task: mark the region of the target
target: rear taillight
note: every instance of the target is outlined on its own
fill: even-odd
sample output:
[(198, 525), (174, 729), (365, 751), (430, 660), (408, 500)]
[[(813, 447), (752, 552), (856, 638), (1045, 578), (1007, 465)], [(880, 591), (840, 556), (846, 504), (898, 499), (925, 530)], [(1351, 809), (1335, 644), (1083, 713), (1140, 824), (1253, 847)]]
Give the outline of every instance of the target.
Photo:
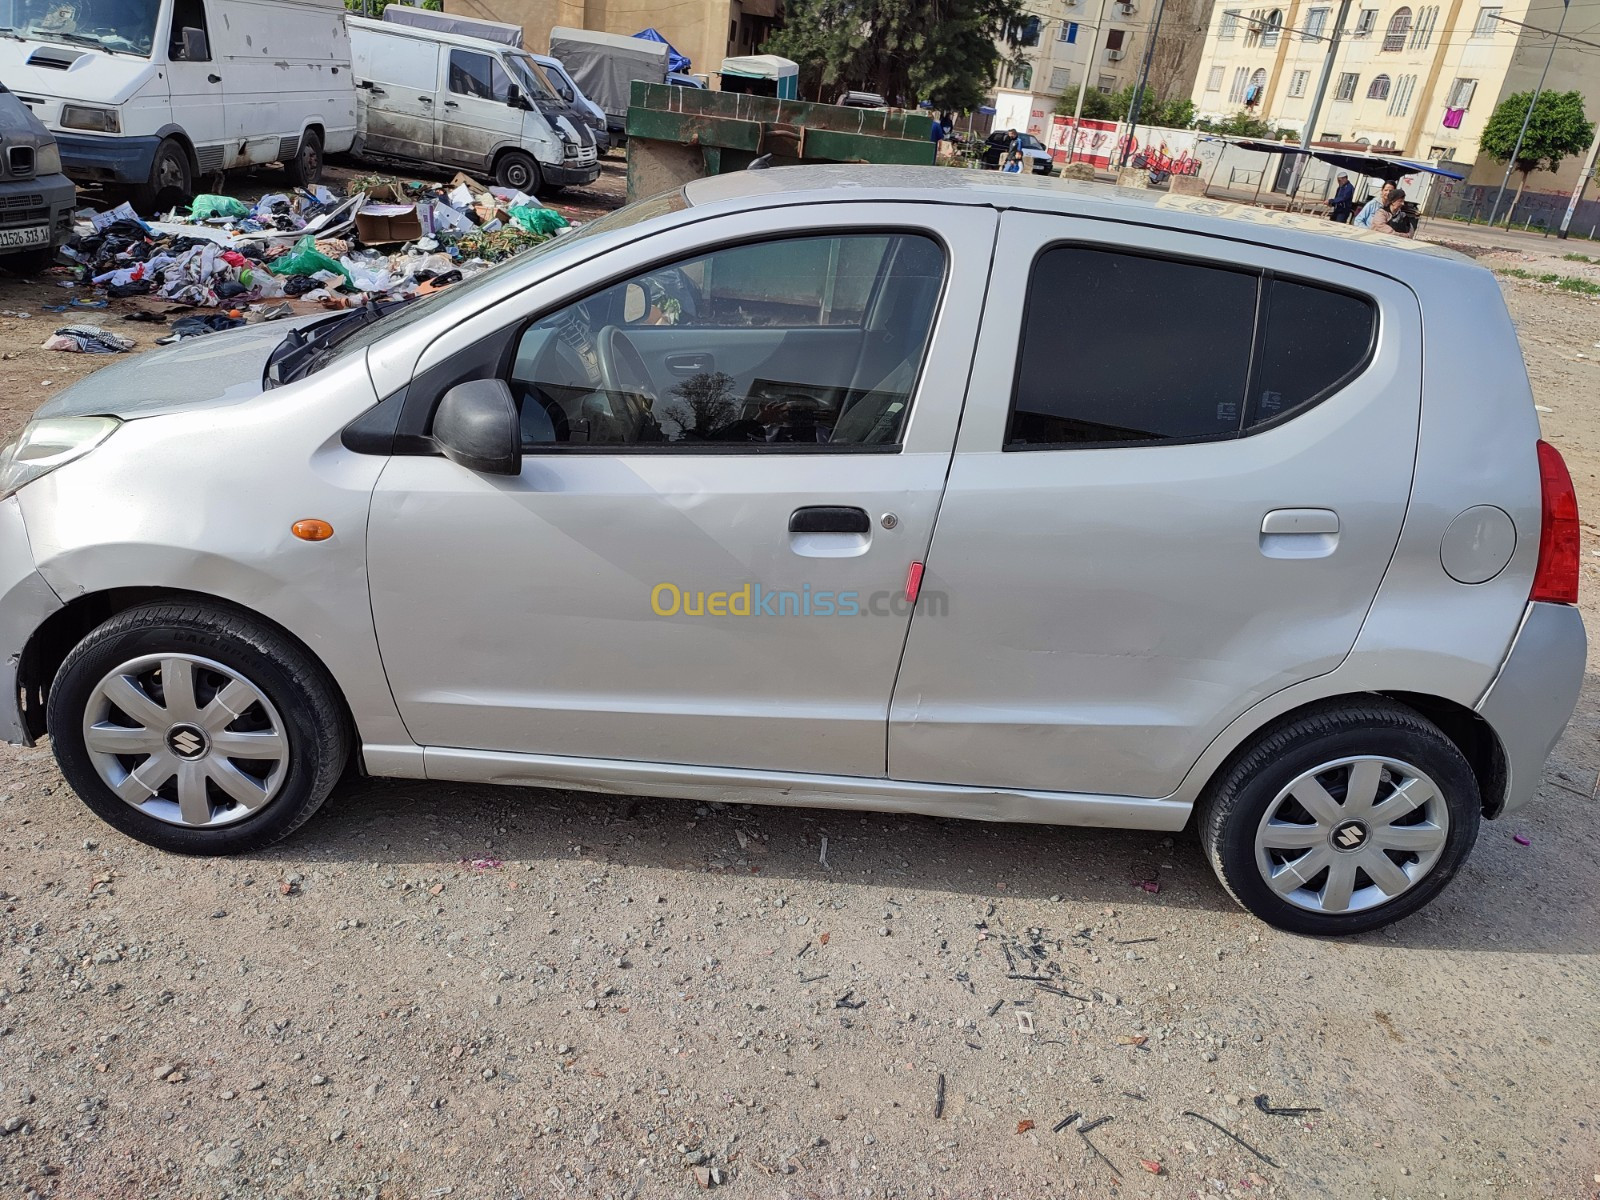
[(1575, 605), (1578, 598), (1580, 555), (1580, 530), (1577, 500), (1570, 474), (1558, 450), (1542, 439), (1536, 444), (1540, 472), (1542, 516), (1538, 559), (1530, 597), (1532, 601)]

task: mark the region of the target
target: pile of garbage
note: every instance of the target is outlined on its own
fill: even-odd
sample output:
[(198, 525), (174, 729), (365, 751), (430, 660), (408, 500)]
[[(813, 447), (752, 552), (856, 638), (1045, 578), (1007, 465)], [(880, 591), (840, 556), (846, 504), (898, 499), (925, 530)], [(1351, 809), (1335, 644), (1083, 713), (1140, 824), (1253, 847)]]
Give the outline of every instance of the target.
[[(491, 265), (566, 232), (571, 226), (560, 213), (517, 190), (486, 186), (463, 174), (442, 186), (373, 175), (355, 180), (344, 198), (321, 186), (267, 195), (252, 204), (228, 196), (202, 195), (159, 220), (145, 221), (126, 203), (106, 212), (80, 211), (75, 235), (62, 250), (61, 286), (80, 290), (68, 304), (45, 307), (51, 311), (105, 307), (108, 299), (142, 298), (142, 305), (123, 319), (161, 322), (176, 309), (218, 310), (213, 316), (179, 319), (163, 342), (210, 334), (247, 323), (425, 294), (475, 275)], [(45, 348), (105, 353), (122, 350), (127, 339), (90, 325), (58, 329)]]

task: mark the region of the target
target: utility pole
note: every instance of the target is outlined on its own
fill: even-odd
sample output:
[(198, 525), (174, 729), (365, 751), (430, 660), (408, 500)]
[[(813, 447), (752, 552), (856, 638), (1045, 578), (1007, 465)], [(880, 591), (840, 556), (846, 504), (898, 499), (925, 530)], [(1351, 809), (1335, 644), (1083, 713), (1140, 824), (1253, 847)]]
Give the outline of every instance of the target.
[(1127, 121), (1127, 135), (1125, 136), (1119, 166), (1126, 166), (1134, 131), (1142, 104), (1144, 91), (1158, 36), (1166, 0), (1158, 0), (1154, 22), (1146, 52), (1142, 63), (1138, 82), (1131, 101)]
[(1352, 0), (1341, 0), (1338, 12), (1309, 112), (1302, 133), (1299, 160), (1293, 174), (1293, 181), (1288, 201), (1292, 205), (1305, 171), (1309, 149), (1325, 98), (1325, 94), (1331, 78), (1334, 64)]
[(1088, 73), (1095, 65), (1095, 57), (1099, 52), (1099, 35), (1104, 18), (1107, 0), (1100, 0), (1099, 10), (1093, 27), (1093, 34), (1085, 60), (1083, 77), (1079, 82), (1072, 127), (1067, 148), (1068, 166), (1072, 163), (1077, 138), (1082, 117), (1084, 95), (1088, 85), (1087, 81)]
[(1593, 177), (1597, 158), (1600, 154), (1600, 129), (1597, 129), (1596, 137), (1592, 143), (1583, 169), (1580, 173), (1562, 220), (1558, 234), (1558, 239), (1567, 239), (1570, 224), (1589, 180)]
[[(1499, 189), (1487, 223), (1492, 228), (1495, 223), (1512, 171), (1515, 167), (1533, 112), (1541, 93), (1556, 50), (1560, 43), (1565, 20), (1569, 10), (1570, 0), (1563, 0), (1563, 11), (1552, 41), (1545, 65), (1527, 109), (1501, 185)], [(1508, 214), (1508, 229), (1510, 225), (1510, 218)]]

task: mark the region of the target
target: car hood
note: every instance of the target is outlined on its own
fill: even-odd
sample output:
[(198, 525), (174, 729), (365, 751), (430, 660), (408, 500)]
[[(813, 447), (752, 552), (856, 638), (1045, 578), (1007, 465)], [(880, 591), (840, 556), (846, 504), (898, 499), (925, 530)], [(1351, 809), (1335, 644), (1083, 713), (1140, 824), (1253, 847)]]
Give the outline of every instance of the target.
[(104, 415), (127, 419), (157, 416), (211, 406), (218, 407), (241, 403), (260, 396), (267, 359), (291, 328), (307, 323), (303, 320), (285, 320), (200, 336), (119, 361), (63, 390), (38, 409), (34, 418)]
[[(0, 76), (11, 90), (28, 94), (98, 104), (123, 104), (155, 73), (151, 60), (127, 54), (113, 54), (88, 47), (32, 40), (22, 41), (0, 38)], [(70, 60), (65, 68), (37, 65), (29, 60), (40, 51), (56, 59)]]

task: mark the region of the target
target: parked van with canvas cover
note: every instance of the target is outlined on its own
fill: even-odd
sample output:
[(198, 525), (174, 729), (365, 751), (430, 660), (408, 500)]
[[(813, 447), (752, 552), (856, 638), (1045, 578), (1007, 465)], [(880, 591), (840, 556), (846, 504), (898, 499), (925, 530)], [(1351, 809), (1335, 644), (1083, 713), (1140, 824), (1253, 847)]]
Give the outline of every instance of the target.
[(193, 194), (198, 180), (225, 170), (281, 161), (297, 184), (320, 178), (324, 154), (348, 151), (355, 134), (355, 97), (341, 0), (0, 0), (0, 77), (57, 137), (66, 173), (77, 181), (130, 185), (143, 208)]

